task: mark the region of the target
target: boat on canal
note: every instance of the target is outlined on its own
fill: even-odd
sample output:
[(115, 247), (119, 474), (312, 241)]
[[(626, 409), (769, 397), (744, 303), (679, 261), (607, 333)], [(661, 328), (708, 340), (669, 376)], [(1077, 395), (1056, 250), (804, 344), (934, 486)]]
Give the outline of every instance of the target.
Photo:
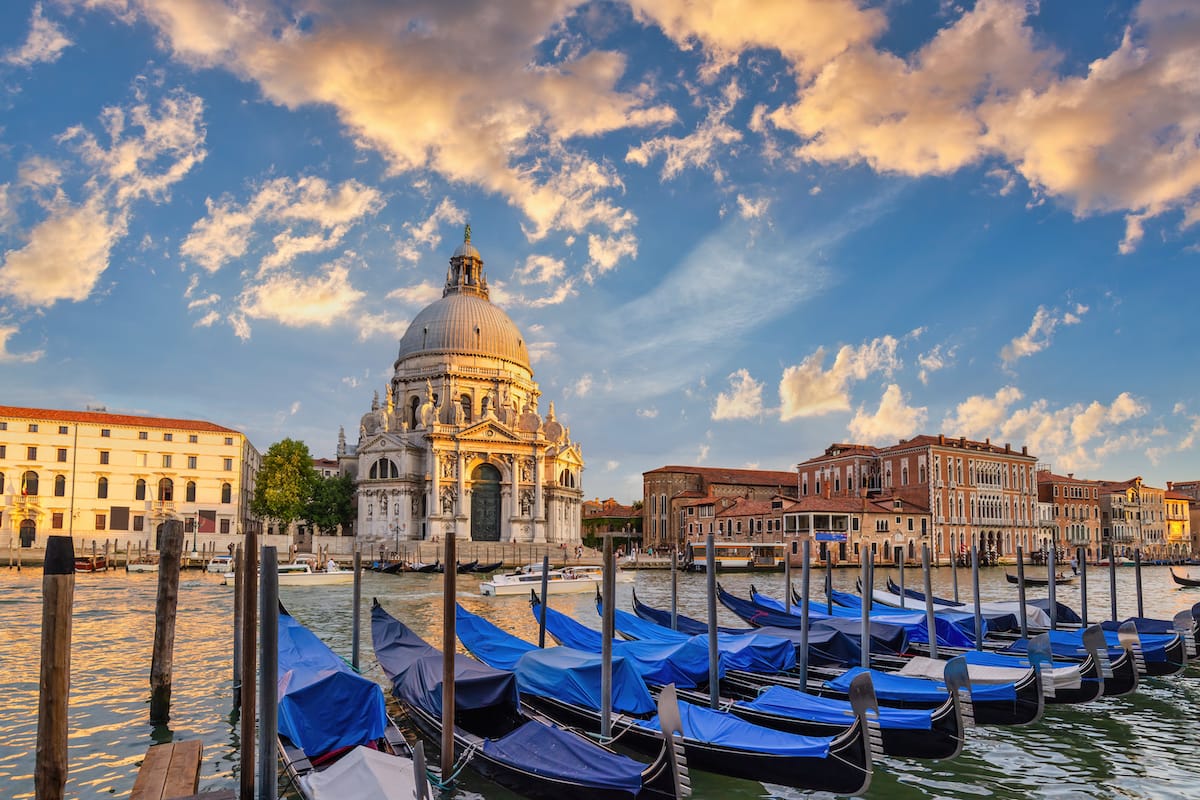
[[(598, 566), (577, 565), (549, 570), (546, 574), (547, 591), (551, 594), (565, 594), (597, 591), (602, 585), (603, 569)], [(531, 589), (540, 589), (543, 578), (541, 564), (528, 564), (510, 573), (493, 575), (491, 579), (480, 584), (480, 593), (485, 596), (527, 595)], [(635, 579), (634, 574), (618, 570), (614, 575), (617, 583), (632, 583)]]
[(304, 800), (353, 797), (357, 800), (408, 800), (413, 797), (435, 797), (424, 770), (423, 758), (414, 759), (414, 753), (398, 726), (387, 714), (384, 694), (377, 683), (358, 674), (306, 627), (281, 610), (279, 621), (278, 652), (278, 744), (285, 771)]
[[(278, 564), (278, 585), (283, 586), (315, 586), (342, 585), (352, 583), (354, 578), (353, 570), (336, 569), (316, 570), (308, 561)], [(223, 577), (222, 583), (226, 585), (232, 585), (234, 578), (234, 572), (228, 572)]]

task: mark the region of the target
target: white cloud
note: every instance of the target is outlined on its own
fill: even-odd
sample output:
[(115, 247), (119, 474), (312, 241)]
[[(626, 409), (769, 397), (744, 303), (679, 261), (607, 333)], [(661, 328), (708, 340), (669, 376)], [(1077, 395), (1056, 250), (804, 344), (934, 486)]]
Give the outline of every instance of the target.
[(703, 444), (699, 446), (695, 464), (699, 465), (704, 464), (707, 460), (712, 446), (708, 444)]
[(520, 283), (551, 283), (561, 279), (565, 273), (565, 265), (564, 260), (547, 255), (531, 254), (526, 259), (525, 264), (514, 271), (514, 276)]
[(297, 179), (283, 177), (272, 179), (262, 186), (249, 201), (241, 205), (228, 198), (218, 200), (206, 199), (208, 215), (196, 222), (180, 247), (180, 253), (209, 272), (215, 272), (228, 262), (242, 257), (248, 252), (256, 234), (266, 227), (283, 228), (271, 238), (273, 247), (258, 261), (260, 274), (289, 265), (301, 254), (326, 252), (338, 246), (353, 227), (379, 211), (384, 202), (381, 192), (352, 179), (335, 186), (317, 176), (303, 176)]
[(261, 283), (247, 288), (238, 300), (239, 315), (246, 319), (271, 320), (289, 327), (315, 326), (326, 327), (346, 316), (365, 295), (350, 285), (348, 268), (341, 265), (332, 265), (323, 269), (321, 274), (310, 276), (295, 275), (284, 272), (274, 273)]
[(1042, 351), (1050, 345), (1054, 332), (1060, 324), (1065, 325), (1079, 324), (1082, 315), (1088, 310), (1086, 306), (1077, 305), (1074, 311), (1058, 316), (1057, 310), (1048, 310), (1044, 307), (1039, 306), (1027, 331), (1022, 335), (1015, 338), (1001, 350), (1000, 357), (1005, 366), (1010, 366), (1020, 359)]
[(444, 197), (429, 217), (418, 223), (405, 222), (403, 226), (407, 234), (407, 238), (397, 243), (396, 248), (398, 256), (403, 260), (415, 263), (420, 259), (425, 251), (436, 249), (441, 242), (441, 227), (445, 224), (462, 224), (467, 221), (466, 214), (448, 197)]
[(799, 364), (785, 368), (780, 382), (781, 420), (786, 421), (799, 417), (815, 416), (851, 409), (849, 391), (851, 385), (876, 373), (889, 375), (902, 364), (895, 354), (899, 341), (891, 336), (884, 336), (865, 343), (858, 347), (847, 345), (840, 348), (829, 371), (824, 370), (825, 351), (822, 346)]
[(393, 318), (386, 313), (380, 314), (374, 314), (367, 312), (359, 312), (353, 319), (358, 328), (358, 341), (366, 341), (377, 336), (390, 338), (397, 341), (402, 337), (409, 325), (410, 320)]
[(584, 374), (573, 384), (565, 388), (564, 393), (565, 397), (584, 397), (589, 395), (593, 386), (593, 377), (589, 374)]
[[(627, 82), (625, 56), (611, 51), (557, 53), (545, 47), (570, 9), (559, 3), (520, 2), (506, 5), (503, 12), (479, 14), (456, 4), (379, 4), (318, 0), (306, 3), (301, 15), (291, 9), (205, 0), (177, 3), (132, 0), (143, 18), (158, 31), (165, 48), (177, 59), (193, 65), (226, 70), (255, 84), (267, 101), (291, 109), (309, 106), (327, 107), (358, 146), (381, 153), (393, 174), (414, 173), (417, 181), (432, 171), (448, 182), (466, 184), (501, 197), (527, 216), (526, 234), (535, 241), (555, 229), (578, 231), (593, 225), (618, 233), (633, 221), (610, 197), (622, 187), (612, 170), (572, 148), (576, 139), (670, 122), (675, 116), (671, 108), (653, 103), (639, 86), (628, 92), (616, 88)], [(109, 0), (107, 5), (121, 14), (122, 0)]]
[(951, 346), (943, 349), (943, 345), (938, 344), (928, 351), (917, 356), (916, 361), (920, 368), (918, 376), (922, 384), (927, 384), (929, 375), (950, 366), (953, 362), (956, 354), (956, 347)]
[(107, 145), (81, 126), (71, 127), (56, 141), (74, 147), (90, 178), (84, 187), (85, 197), (76, 205), (57, 186), (62, 174), (62, 165), (39, 156), (26, 160), (21, 172), (22, 185), (34, 190), (52, 189), (53, 199), (45, 204), (46, 216), (26, 233), (24, 247), (6, 252), (0, 268), (0, 290), (26, 306), (50, 306), (61, 300), (82, 301), (94, 290), (108, 266), (112, 249), (126, 234), (133, 203), (139, 199), (166, 200), (172, 186), (205, 157), (201, 100), (180, 91), (166, 95), (155, 109), (143, 102), (127, 108), (105, 107), (100, 116), (108, 138)]
[(194, 323), (193, 327), (199, 327), (210, 328), (219, 320), (221, 316), (219, 312), (215, 310), (210, 310)]
[(9, 351), (9, 342), (19, 331), (18, 326), (0, 323), (0, 363), (33, 363), (39, 361), (44, 355), (44, 350), (37, 350), (24, 353), (14, 353)]
[(658, 417), (659, 413), (658, 409), (653, 407), (648, 408), (638, 408), (635, 412), (638, 417), (646, 419), (654, 419)]
[(396, 300), (414, 306), (423, 307), (435, 301), (442, 296), (445, 287), (425, 281), (417, 285), (400, 287), (389, 292), (385, 298), (389, 300)]
[(615, 268), (622, 258), (636, 258), (638, 251), (638, 245), (636, 237), (630, 233), (623, 233), (613, 236), (605, 237), (592, 234), (588, 235), (588, 250), (590, 261), (590, 267), (594, 268), (594, 273), (590, 272), (589, 276), (596, 274), (603, 274)]
[(605, 472), (613, 472), (620, 468), (620, 461), (610, 459), (605, 462)]
[(1179, 436), (1175, 436), (1166, 432), (1164, 434), (1171, 437), (1166, 444), (1147, 448), (1145, 452), (1148, 459), (1153, 465), (1158, 466), (1165, 457), (1173, 453), (1184, 452), (1194, 449), (1200, 438), (1200, 415), (1189, 416), (1181, 414), (1181, 409), (1176, 408), (1175, 413), (1186, 417), (1189, 424), (1186, 434)]
[(859, 407), (848, 426), (849, 433), (854, 441), (880, 444), (902, 438), (907, 438), (921, 431), (927, 417), (927, 409), (923, 407), (913, 407), (909, 405), (899, 386), (891, 383), (886, 389), (874, 414), (869, 414), (863, 406)]
[(62, 51), (73, 44), (57, 25), (44, 16), (42, 2), (34, 5), (31, 17), (30, 29), (27, 38), (20, 48), (8, 51), (3, 57), (4, 62), (17, 66), (28, 67), (38, 63), (54, 62), (58, 59)]
[(765, 215), (770, 205), (770, 200), (767, 198), (761, 198), (757, 200), (752, 200), (739, 193), (736, 198), (741, 216), (745, 219), (757, 219)]
[(694, 132), (683, 137), (663, 136), (644, 141), (639, 145), (628, 150), (625, 158), (627, 162), (645, 166), (659, 155), (665, 156), (660, 178), (666, 182), (676, 177), (686, 168), (711, 168), (719, 183), (722, 179), (720, 168), (714, 164), (715, 155), (720, 150), (728, 151), (743, 138), (742, 133), (724, 121), (743, 95), (736, 82), (730, 82), (718, 97), (709, 106), (707, 115)]
[(762, 393), (764, 384), (755, 380), (746, 369), (739, 369), (728, 376), (731, 391), (719, 393), (711, 415), (712, 420), (733, 419), (752, 419), (760, 416), (763, 410)]
[(1143, 435), (1129, 428), (1129, 424), (1145, 415), (1149, 409), (1143, 401), (1126, 392), (1121, 393), (1108, 405), (1095, 401), (1053, 408), (1046, 399), (1035, 400), (1023, 409), (1011, 407), (1023, 397), (1016, 387), (1004, 387), (992, 398), (974, 396), (963, 402), (942, 424), (948, 435), (1020, 443), (1043, 462), (1053, 464), (1057, 471), (1081, 471), (1100, 466), (1108, 454), (1138, 445), (1146, 439)]

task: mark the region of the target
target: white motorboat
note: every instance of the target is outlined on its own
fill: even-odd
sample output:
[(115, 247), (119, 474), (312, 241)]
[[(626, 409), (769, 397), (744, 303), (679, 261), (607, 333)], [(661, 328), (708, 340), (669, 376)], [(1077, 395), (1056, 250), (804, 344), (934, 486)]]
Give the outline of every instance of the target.
[[(577, 593), (595, 591), (602, 585), (603, 567), (582, 565), (548, 570), (546, 574), (548, 594)], [(542, 564), (532, 564), (519, 568), (515, 572), (493, 576), (491, 580), (480, 584), (480, 593), (486, 596), (526, 595), (532, 589), (540, 593), (542, 578)], [(616, 583), (632, 583), (636, 577), (632, 573), (618, 570), (615, 574)]]
[[(311, 564), (307, 562), (278, 564), (278, 582), (279, 586), (332, 585), (352, 583), (354, 578), (353, 570), (334, 569), (320, 570), (314, 570)], [(230, 585), (234, 579), (234, 572), (229, 572), (224, 575), (223, 584)]]
[(141, 556), (143, 557), (133, 559), (125, 565), (126, 571), (132, 573), (156, 573), (159, 571), (158, 556)]
[(228, 555), (216, 555), (208, 563), (205, 570), (210, 573), (225, 574), (231, 571), (233, 566), (233, 557)]

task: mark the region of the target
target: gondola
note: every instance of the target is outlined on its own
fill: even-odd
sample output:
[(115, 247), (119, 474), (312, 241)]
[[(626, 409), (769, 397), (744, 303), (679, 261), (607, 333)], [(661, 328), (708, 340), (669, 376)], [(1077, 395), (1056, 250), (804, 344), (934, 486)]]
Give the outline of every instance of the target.
[[(929, 759), (948, 759), (958, 754), (964, 742), (964, 725), (959, 688), (969, 700), (969, 683), (965, 659), (961, 665), (951, 669), (947, 681), (953, 690), (945, 703), (937, 709), (900, 709), (881, 707), (879, 713), (883, 752), (888, 755)], [(721, 700), (722, 706), (734, 715), (763, 726), (808, 735), (826, 736), (838, 734), (845, 728), (853, 710), (845, 701), (834, 698), (824, 698), (796, 689), (780, 686), (770, 686), (763, 690), (738, 691), (723, 683), (720, 691), (732, 701)], [(664, 627), (614, 608), (615, 629), (628, 638), (645, 641), (678, 641), (691, 635)], [(752, 631), (723, 635), (722, 657), (738, 646), (735, 639), (745, 636), (763, 638), (763, 634)], [(680, 691), (680, 697), (697, 704), (709, 703), (709, 695)], [(597, 610), (602, 613), (602, 606), (598, 601)]]
[(442, 566), (439, 561), (431, 564), (417, 562), (411, 565), (411, 571), (421, 573), (432, 573), (441, 571)]
[[(1024, 584), (1028, 586), (1048, 586), (1050, 582), (1048, 578), (1038, 578), (1025, 575), (1023, 579)], [(1054, 578), (1055, 585), (1063, 585), (1075, 582), (1075, 576), (1062, 573), (1057, 573)], [(1008, 583), (1018, 585), (1022, 582), (1022, 579), (1006, 571), (1005, 575)]]
[(503, 565), (503, 560), (485, 564), (475, 564), (470, 571), (474, 573), (490, 573), (499, 570)]
[[(975, 721), (984, 725), (1028, 725), (1041, 718), (1044, 706), (1041, 682), (1036, 670), (1029, 670), (1025, 678), (1016, 682), (991, 686), (972, 685), (971, 690)], [(930, 708), (946, 701), (946, 689), (927, 680), (893, 675), (882, 670), (872, 670), (878, 700), (881, 704), (899, 707)], [(718, 600), (728, 609), (753, 626), (759, 627), (768, 623), (782, 627), (799, 627), (801, 618), (759, 606), (749, 600), (737, 597), (727, 592), (718, 584)], [(848, 683), (862, 669), (857, 667), (813, 685), (795, 687), (811, 690), (823, 696), (845, 697)]]
[(434, 796), (425, 772), (423, 754), (416, 757), (398, 726), (388, 717), (383, 694), (377, 683), (359, 675), (309, 630), (281, 609), (279, 620), (278, 653), (278, 748), (288, 777), (304, 800), (341, 796), (365, 800), (404, 800), (408, 798)]
[(1169, 570), (1175, 583), (1182, 587), (1200, 587), (1200, 579), (1187, 576), (1178, 575), (1173, 568)]
[[(519, 702), (516, 676), (510, 671), (494, 669), (468, 657), (454, 656), (455, 727), (453, 732), (455, 755), (483, 776), (534, 800), (621, 800), (676, 797), (691, 790), (682, 753), (676, 749), (678, 725), (667, 695), (659, 704), (659, 718), (671, 735), (661, 736), (653, 763), (645, 765), (525, 711)], [(435, 743), (441, 743), (443, 654), (385, 611), (375, 600), (372, 610), (372, 636), (377, 660), (393, 686), (393, 692), (420, 733)]]
[(478, 563), (478, 559), (473, 561), (464, 563), (460, 563), (456, 565), (456, 572), (459, 574), (463, 574), (472, 572)]
[[(728, 776), (803, 789), (850, 795), (866, 791), (871, 779), (871, 729), (866, 716), (875, 705), (867, 679), (853, 687), (853, 716), (836, 736), (808, 736), (764, 728), (721, 710), (686, 702), (679, 703), (683, 724), (683, 746), (690, 767)], [(543, 649), (510, 634), (460, 607), (455, 615), (459, 640), (477, 657), (493, 666), (511, 669), (517, 674), (523, 701), (564, 725), (596, 734), (600, 730), (601, 688), (601, 654), (562, 646)], [(632, 650), (639, 642), (615, 642), (612, 660), (613, 712), (612, 737), (634, 751), (653, 752), (658, 746), (648, 685), (653, 683), (646, 671), (650, 661), (644, 649), (634, 657)], [(704, 648), (683, 657), (697, 661), (695, 672), (707, 672), (707, 653)]]

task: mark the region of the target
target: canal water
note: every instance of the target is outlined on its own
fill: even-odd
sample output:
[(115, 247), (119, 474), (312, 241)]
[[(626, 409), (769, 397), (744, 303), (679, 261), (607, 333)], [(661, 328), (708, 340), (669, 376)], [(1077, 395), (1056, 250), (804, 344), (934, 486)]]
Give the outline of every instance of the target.
[[(157, 576), (110, 572), (76, 577), (73, 629), (68, 798), (127, 798), (146, 747), (161, 740), (201, 738), (205, 746), (200, 791), (238, 787), (238, 721), (232, 705), (232, 592), (215, 574), (183, 573), (179, 595), (171, 721), (164, 728), (149, 725), (149, 681)], [(1191, 666), (1183, 675), (1144, 681), (1136, 694), (1080, 706), (1049, 706), (1043, 720), (1030, 728), (973, 728), (962, 755), (946, 763), (887, 758), (878, 763), (867, 799), (920, 798), (1200, 798), (1200, 670)], [(0, 571), (0, 767), (0, 798), (33, 798), (41, 611), (41, 572), (30, 569)], [(385, 685), (370, 648), (369, 605), (372, 597), (436, 645), (441, 637), (441, 575), (363, 573), (362, 662), (367, 675)], [(351, 586), (332, 587), (281, 587), (282, 601), (291, 613), (349, 659), (351, 646)], [(478, 594), (478, 577), (459, 576), (458, 600), (469, 609), (532, 641), (538, 631), (525, 597), (485, 598)], [(1177, 590), (1164, 566), (1143, 569), (1145, 615), (1166, 618), (1200, 600), (1200, 590)], [(693, 778), (696, 798), (810, 798), (811, 793), (695, 772)], [(670, 607), (669, 572), (640, 571), (633, 586), (644, 603)], [(679, 613), (704, 618), (706, 579), (701, 575), (679, 575)], [(752, 579), (762, 593), (782, 597), (782, 575), (721, 575), (724, 588), (747, 596)], [(454, 796), (462, 800), (504, 800), (515, 796), (467, 771)], [(1093, 621), (1109, 615), (1108, 573), (1089, 569), (1089, 616)], [(552, 596), (552, 605), (599, 629), (592, 595)], [(1005, 581), (1003, 567), (981, 571), (982, 600), (1016, 599), (1016, 588)], [(1137, 613), (1134, 569), (1117, 570), (1120, 617)], [(952, 597), (951, 570), (934, 570), (934, 594)], [(1079, 609), (1078, 584), (1058, 587), (1058, 600)], [(834, 571), (835, 587), (852, 590), (855, 572)], [(630, 609), (631, 585), (618, 586), (618, 608)], [(970, 600), (969, 571), (958, 571), (961, 599)], [(742, 623), (720, 608), (720, 623), (736, 627)], [(877, 568), (877, 583), (895, 572)], [(919, 574), (909, 569), (908, 586), (915, 586)]]

